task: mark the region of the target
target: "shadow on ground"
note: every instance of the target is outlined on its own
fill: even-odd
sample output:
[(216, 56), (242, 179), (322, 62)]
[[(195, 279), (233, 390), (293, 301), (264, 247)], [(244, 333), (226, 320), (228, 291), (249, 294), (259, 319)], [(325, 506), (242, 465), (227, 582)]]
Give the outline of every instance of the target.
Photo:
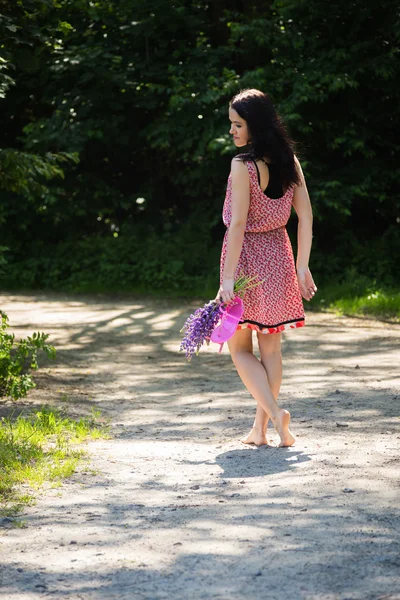
[[(229, 355), (210, 347), (188, 365), (178, 352), (181, 326), (196, 304), (184, 305), (151, 300), (110, 300), (39, 295), (2, 297), (2, 303), (18, 336), (38, 330), (49, 332), (58, 352), (56, 364), (46, 363), (36, 377), (38, 386), (24, 403), (27, 408), (46, 402), (66, 408), (70, 414), (86, 414), (95, 406), (111, 417), (113, 440), (90, 443), (94, 473), (84, 467), (65, 483), (60, 493), (47, 494), (27, 516), (27, 530), (3, 529), (2, 541), (7, 559), (1, 572), (3, 590), (11, 600), (40, 597), (99, 599), (215, 598), (227, 600), (247, 596), (280, 600), (284, 597), (318, 600), (400, 598), (397, 575), (399, 565), (397, 471), (400, 326), (367, 323), (316, 313), (310, 314), (305, 328), (283, 334), (284, 380), (280, 396), (282, 405), (291, 410), (297, 442), (292, 449), (275, 448), (277, 434), (270, 433), (270, 446), (257, 449), (241, 445), (238, 439), (251, 426), (255, 406), (234, 370)], [(43, 552), (50, 558), (43, 564)]]

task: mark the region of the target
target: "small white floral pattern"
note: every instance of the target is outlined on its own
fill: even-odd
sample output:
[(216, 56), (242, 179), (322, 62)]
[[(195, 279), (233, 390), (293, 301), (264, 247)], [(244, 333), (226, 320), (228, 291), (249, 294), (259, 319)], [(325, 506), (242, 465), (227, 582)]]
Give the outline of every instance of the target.
[[(298, 283), (291, 243), (286, 229), (286, 225), (290, 216), (294, 190), (294, 186), (290, 186), (284, 195), (278, 199), (271, 199), (265, 195), (259, 184), (256, 168), (253, 162), (247, 161), (250, 183), (250, 201), (242, 250), (235, 275), (235, 280), (242, 272), (246, 276), (252, 277), (257, 276), (263, 283), (247, 291), (243, 297), (245, 309), (243, 316), (237, 327), (239, 329), (247, 327), (265, 333), (274, 333), (306, 325), (302, 298)], [(231, 205), (232, 181), (229, 174), (223, 210), (223, 221), (227, 228), (223, 241), (220, 264), (220, 276), (221, 284), (226, 254), (228, 229), (232, 218)]]

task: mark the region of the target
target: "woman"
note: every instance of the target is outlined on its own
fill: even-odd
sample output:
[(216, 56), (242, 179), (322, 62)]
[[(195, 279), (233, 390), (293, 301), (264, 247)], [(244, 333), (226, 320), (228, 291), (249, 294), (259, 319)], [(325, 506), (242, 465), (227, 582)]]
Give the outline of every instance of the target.
[[(308, 266), (312, 240), (312, 209), (303, 173), (299, 162), (293, 151), (294, 145), (287, 132), (268, 95), (256, 89), (243, 89), (229, 103), (230, 132), (238, 149), (247, 146), (248, 152), (232, 159), (223, 211), (223, 220), (227, 228), (221, 252), (220, 288), (215, 299), (228, 304), (234, 297), (234, 282), (240, 274), (257, 278), (261, 283), (244, 294), (245, 311), (234, 335), (228, 342), (231, 357), (243, 382), (258, 404), (252, 430), (241, 442), (259, 446), (267, 444), (267, 425), (270, 418), (280, 437), (280, 446), (290, 446), (296, 441), (289, 427), (291, 413), (278, 407), (277, 400), (282, 378), (281, 332), (305, 325), (305, 319), (302, 299), (311, 300), (317, 290)], [(298, 248), (295, 266), (291, 244), (285, 226), (290, 216), (292, 204), (298, 216)], [(260, 360), (253, 354), (252, 331), (257, 331)]]

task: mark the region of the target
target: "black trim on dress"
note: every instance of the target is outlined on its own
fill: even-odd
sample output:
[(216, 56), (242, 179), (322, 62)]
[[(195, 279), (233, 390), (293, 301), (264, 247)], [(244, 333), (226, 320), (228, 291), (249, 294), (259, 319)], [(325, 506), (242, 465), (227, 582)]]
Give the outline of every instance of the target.
[(250, 323), (258, 326), (261, 328), (275, 328), (280, 326), (281, 325), (303, 321), (305, 321), (305, 317), (302, 318), (294, 319), (278, 323), (279, 324), (273, 325), (267, 325), (251, 320), (247, 319), (243, 321), (239, 321), (238, 325), (239, 324)]

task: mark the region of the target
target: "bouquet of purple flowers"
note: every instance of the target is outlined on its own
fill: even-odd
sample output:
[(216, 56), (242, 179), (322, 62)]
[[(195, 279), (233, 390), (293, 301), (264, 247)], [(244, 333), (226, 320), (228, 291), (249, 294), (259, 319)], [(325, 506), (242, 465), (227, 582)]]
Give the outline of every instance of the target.
[[(190, 362), (193, 355), (198, 355), (201, 347), (205, 343), (209, 345), (211, 335), (218, 323), (220, 319), (223, 303), (218, 303), (217, 300), (211, 300), (205, 304), (202, 308), (198, 308), (194, 313), (189, 316), (180, 332), (184, 332), (184, 336), (181, 343), (179, 351), (185, 351), (188, 362)], [(234, 282), (234, 291), (235, 295), (242, 297), (245, 291), (260, 284), (262, 281), (255, 281), (258, 277), (246, 277), (242, 275)]]

